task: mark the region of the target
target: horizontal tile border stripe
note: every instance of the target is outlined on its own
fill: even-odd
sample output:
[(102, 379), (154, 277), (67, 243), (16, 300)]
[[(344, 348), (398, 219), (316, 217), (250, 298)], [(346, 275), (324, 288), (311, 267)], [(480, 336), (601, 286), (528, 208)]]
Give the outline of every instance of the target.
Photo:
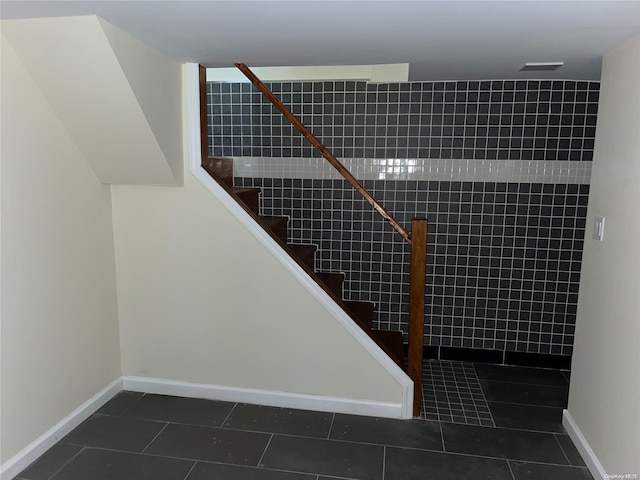
[[(478, 160), (448, 159), (396, 158), (381, 159), (359, 158), (339, 159), (347, 169), (359, 180), (405, 180), (438, 181), (491, 182), (522, 183), (580, 184), (590, 184), (592, 166), (592, 162), (572, 161), (518, 160)], [(237, 157), (232, 157), (234, 164), (234, 176), (239, 177), (324, 179), (338, 179), (343, 178), (322, 158)]]

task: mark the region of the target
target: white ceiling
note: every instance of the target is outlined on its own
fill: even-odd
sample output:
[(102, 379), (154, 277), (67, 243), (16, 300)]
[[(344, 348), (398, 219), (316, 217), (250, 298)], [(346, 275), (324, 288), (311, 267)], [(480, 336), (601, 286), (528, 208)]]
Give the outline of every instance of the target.
[[(241, 61), (251, 66), (345, 65), (396, 63), (410, 62), (410, 80), (440, 80), (526, 78), (600, 79), (601, 56), (629, 38), (640, 34), (640, 0), (566, 1), (561, 0), (541, 1), (517, 0), (508, 1), (462, 0), (432, 1), (305, 0), (161, 1), (54, 1), (1, 0), (0, 13), (2, 19), (96, 14), (179, 61), (199, 62), (209, 67), (226, 67)], [(518, 72), (525, 62), (551, 62), (564, 61), (566, 65), (555, 72)]]

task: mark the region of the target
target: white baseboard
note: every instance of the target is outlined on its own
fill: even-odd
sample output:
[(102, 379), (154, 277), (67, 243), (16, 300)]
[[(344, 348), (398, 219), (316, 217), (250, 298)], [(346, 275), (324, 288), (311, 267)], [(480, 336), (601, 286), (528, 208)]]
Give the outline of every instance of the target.
[(140, 392), (217, 400), (223, 401), (247, 403), (279, 407), (342, 413), (348, 414), (394, 418), (402, 418), (403, 408), (402, 404), (379, 402), (324, 396), (245, 388), (193, 383), (162, 379), (130, 376), (123, 378), (123, 389)]
[(0, 467), (0, 479), (8, 480), (13, 478), (61, 439), (79, 425), (119, 392), (122, 390), (122, 379), (118, 378), (77, 408), (55, 425), (26, 447), (11, 458)]
[(610, 477), (608, 477), (605, 470), (572, 417), (568, 410), (564, 409), (562, 423), (567, 432), (583, 459), (594, 479), (605, 480)]

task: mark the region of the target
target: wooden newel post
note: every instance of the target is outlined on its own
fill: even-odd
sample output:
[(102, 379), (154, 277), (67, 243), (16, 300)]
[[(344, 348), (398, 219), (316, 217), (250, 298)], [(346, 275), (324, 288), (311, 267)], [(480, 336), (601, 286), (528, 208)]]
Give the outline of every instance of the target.
[(410, 289), (409, 298), (409, 322), (408, 345), (408, 373), (414, 384), (413, 416), (418, 418), (421, 408), (422, 378), (424, 334), (425, 286), (426, 262), (427, 232), (427, 219), (415, 218), (412, 220), (411, 237)]
[(200, 125), (201, 147), (201, 164), (205, 164), (209, 156), (208, 139), (208, 123), (207, 100), (207, 91), (206, 68), (199, 64), (199, 81), (200, 103)]

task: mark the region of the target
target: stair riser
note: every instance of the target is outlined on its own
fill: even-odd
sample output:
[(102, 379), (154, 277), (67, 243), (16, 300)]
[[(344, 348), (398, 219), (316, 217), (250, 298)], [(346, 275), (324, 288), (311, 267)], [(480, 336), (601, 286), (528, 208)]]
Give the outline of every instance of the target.
[(296, 258), (310, 269), (313, 271), (315, 268), (315, 252), (317, 248), (315, 245), (299, 244), (290, 244), (289, 249)]
[(278, 224), (271, 227), (271, 230), (275, 236), (281, 240), (282, 242), (286, 243), (288, 239), (288, 235), (287, 226), (285, 222), (282, 226), (282, 224)]
[(406, 370), (406, 365), (404, 353), (404, 347), (402, 333), (398, 331), (386, 331), (374, 330), (373, 335), (379, 339), (389, 350), (391, 354), (391, 358), (404, 370)]
[(312, 270), (316, 269), (315, 268), (315, 256), (313, 255), (308, 255), (299, 259), (309, 268)]
[(324, 285), (333, 293), (339, 298), (342, 298), (343, 290), (344, 275), (340, 274), (322, 273), (317, 273), (317, 275)]
[(350, 312), (359, 320), (369, 329), (371, 329), (375, 309), (375, 305), (373, 303), (369, 302), (345, 301), (345, 303)]
[(238, 194), (238, 196), (243, 203), (258, 216), (260, 214), (259, 199), (259, 194), (256, 190), (256, 192), (250, 192)]
[(204, 160), (202, 165), (205, 170), (220, 181), (229, 187), (233, 187), (233, 159), (217, 158), (208, 158)]

